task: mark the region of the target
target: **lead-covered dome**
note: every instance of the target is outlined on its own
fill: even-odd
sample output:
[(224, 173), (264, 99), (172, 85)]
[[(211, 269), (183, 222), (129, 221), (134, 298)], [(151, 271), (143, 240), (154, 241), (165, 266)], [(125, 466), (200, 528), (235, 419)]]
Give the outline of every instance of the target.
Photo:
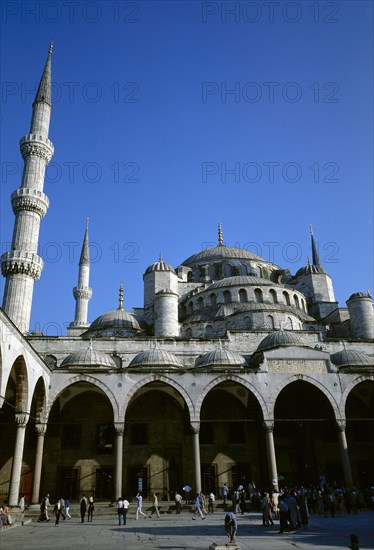
[(91, 344), (88, 349), (80, 350), (69, 355), (63, 360), (60, 366), (62, 368), (82, 367), (111, 368), (116, 368), (115, 364), (111, 357), (107, 354), (93, 349)]
[(295, 276), (298, 277), (306, 275), (315, 274), (326, 274), (326, 272), (323, 268), (323, 267), (319, 265), (315, 265), (308, 263), (307, 265), (302, 267), (297, 271)]
[(157, 271), (164, 271), (175, 273), (175, 271), (173, 267), (164, 261), (161, 254), (160, 253), (160, 257), (158, 261), (153, 263), (146, 269), (145, 274), (146, 274)]
[(136, 355), (129, 364), (128, 368), (153, 367), (160, 367), (179, 368), (183, 367), (182, 363), (179, 360), (175, 355), (160, 348), (156, 347), (155, 348), (147, 350)]
[(233, 366), (237, 367), (244, 366), (246, 362), (243, 356), (242, 356), (236, 352), (227, 350), (222, 348), (220, 348), (209, 352), (198, 357), (195, 362), (195, 366), (200, 368), (214, 366), (222, 366), (227, 367)]
[(189, 266), (193, 265), (197, 263), (204, 262), (208, 263), (221, 260), (233, 259), (238, 260), (256, 260), (265, 261), (257, 255), (244, 249), (234, 247), (230, 247), (220, 244), (215, 247), (206, 249), (199, 252), (191, 256), (184, 261), (181, 265)]
[(208, 286), (206, 290), (211, 290), (219, 288), (234, 286), (246, 286), (250, 285), (255, 286), (259, 286), (274, 285), (274, 282), (267, 280), (254, 276), (246, 276), (240, 275), (242, 276), (233, 276), (224, 278)]
[(257, 351), (264, 351), (280, 347), (289, 347), (293, 346), (302, 347), (310, 347), (305, 339), (300, 335), (292, 331), (276, 331), (270, 334), (263, 339), (258, 346)]
[(129, 331), (133, 333), (140, 332), (141, 328), (139, 323), (135, 316), (122, 308), (118, 308), (118, 309), (108, 312), (98, 317), (89, 327), (89, 331), (95, 331), (116, 330)]
[(367, 367), (374, 366), (374, 358), (372, 358), (365, 353), (351, 350), (347, 350), (343, 350), (330, 355), (332, 361), (338, 368), (345, 367)]

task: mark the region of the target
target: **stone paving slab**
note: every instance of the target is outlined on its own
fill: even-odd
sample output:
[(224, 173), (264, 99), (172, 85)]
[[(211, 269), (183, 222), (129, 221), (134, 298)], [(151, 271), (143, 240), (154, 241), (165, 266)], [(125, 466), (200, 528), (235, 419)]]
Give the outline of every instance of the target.
[[(34, 521), (26, 525), (0, 531), (0, 550), (166, 550), (207, 550), (214, 542), (220, 546), (229, 543), (223, 528), (224, 513), (217, 512), (208, 516), (203, 522), (199, 517), (196, 521), (191, 521), (192, 515), (188, 513), (177, 515), (163, 514), (160, 519), (142, 519), (136, 520), (132, 514), (128, 518), (127, 525), (119, 527), (115, 522), (116, 516), (112, 514), (94, 517), (94, 522), (81, 524), (79, 518), (75, 517), (70, 520), (63, 521), (56, 527), (52, 518), (49, 523), (38, 523)], [(278, 524), (270, 527), (262, 527), (261, 514), (253, 513), (238, 517), (238, 527), (237, 544), (241, 550), (336, 550), (349, 547), (349, 534), (356, 533), (360, 542), (359, 550), (374, 550), (374, 512), (363, 512), (355, 516), (349, 515), (337, 518), (310, 517), (310, 527), (307, 531), (299, 530), (289, 534), (280, 534)]]

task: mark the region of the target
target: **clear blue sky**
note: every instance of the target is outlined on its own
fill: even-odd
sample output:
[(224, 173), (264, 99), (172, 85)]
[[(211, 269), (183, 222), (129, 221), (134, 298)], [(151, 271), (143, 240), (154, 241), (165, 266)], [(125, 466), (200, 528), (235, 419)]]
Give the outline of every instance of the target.
[(1, 30), (1, 137), (2, 149), (1, 234), (2, 250), (8, 249), (14, 222), (9, 196), (21, 183), (22, 160), (17, 142), (29, 129), (33, 96), (45, 62), (50, 38), (54, 40), (52, 68), (54, 102), (49, 136), (56, 148), (43, 190), (50, 197), (50, 208), (41, 224), (40, 252), (46, 263), (41, 279), (35, 284), (31, 326), (49, 334), (73, 320), (75, 304), (71, 289), (77, 284), (79, 254), (87, 216), (90, 220), (92, 250), (90, 320), (116, 307), (120, 279), (124, 281), (126, 309), (143, 305), (142, 273), (162, 252), (165, 260), (174, 266), (217, 239), (217, 221), (222, 221), (226, 245), (245, 247), (293, 272), (306, 263), (310, 250), (309, 226), (312, 222), (323, 265), (333, 279), (336, 296), (342, 307), (351, 293), (373, 288), (373, 2), (275, 2), (272, 8), (261, 2), (120, 2), (70, 2), (3, 2)]

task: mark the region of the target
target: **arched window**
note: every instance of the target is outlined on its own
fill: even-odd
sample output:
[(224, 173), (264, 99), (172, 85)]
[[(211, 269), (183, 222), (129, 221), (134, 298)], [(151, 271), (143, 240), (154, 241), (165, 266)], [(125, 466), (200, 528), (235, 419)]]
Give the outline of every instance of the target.
[(239, 292), (239, 302), (242, 303), (247, 302), (248, 300), (247, 293), (245, 289), (240, 289)]
[(230, 291), (225, 290), (223, 294), (224, 298), (224, 303), (227, 304), (231, 303), (231, 295)]
[(298, 309), (300, 307), (299, 304), (299, 300), (297, 295), (295, 293), (294, 297), (295, 305)]
[(189, 271), (187, 275), (187, 281), (190, 282), (193, 280), (193, 275), (192, 271)]
[(186, 333), (186, 338), (188, 339), (192, 338), (192, 332), (191, 328), (187, 328)]
[(275, 327), (274, 320), (273, 316), (269, 315), (266, 318), (266, 328), (274, 329)]
[(208, 338), (213, 337), (213, 326), (211, 325), (207, 325), (205, 329), (205, 336)]
[(284, 327), (285, 330), (293, 330), (293, 323), (291, 318), (289, 317), (287, 317), (286, 320)]
[(188, 305), (188, 314), (191, 315), (193, 314), (193, 304), (191, 301)]
[(204, 306), (203, 302), (203, 298), (201, 297), (199, 297), (197, 302), (198, 306), (198, 310), (200, 311), (203, 310), (203, 306)]
[(306, 313), (306, 305), (304, 299), (301, 299), (302, 308)]
[(263, 301), (263, 294), (261, 289), (255, 289), (254, 293), (255, 295), (255, 301), (258, 303), (262, 303)]
[(210, 295), (210, 304), (212, 307), (216, 306), (216, 293), (215, 295), (214, 293)]
[(274, 303), (278, 303), (277, 295), (275, 290), (274, 289), (270, 289), (269, 293), (270, 299), (271, 302)]
[(288, 292), (284, 291), (283, 294), (285, 301), (286, 305), (290, 305), (290, 300)]
[(240, 274), (240, 267), (238, 266), (232, 266), (232, 276), (239, 276)]
[(245, 317), (244, 320), (244, 328), (249, 329), (253, 328), (252, 327), (252, 321), (250, 317)]
[(232, 275), (232, 266), (230, 264), (226, 264), (224, 267), (225, 278), (226, 277), (231, 277)]

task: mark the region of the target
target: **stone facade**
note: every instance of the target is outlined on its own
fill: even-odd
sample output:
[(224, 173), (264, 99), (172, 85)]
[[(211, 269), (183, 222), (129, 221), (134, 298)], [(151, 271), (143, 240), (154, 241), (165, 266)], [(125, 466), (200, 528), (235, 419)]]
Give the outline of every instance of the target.
[(14, 249), (2, 257), (2, 268), (6, 281), (0, 329), (1, 440), (8, 443), (0, 448), (0, 495), (16, 505), (21, 491), (37, 503), (43, 491), (75, 500), (84, 492), (108, 500), (142, 491), (146, 497), (156, 490), (162, 498), (170, 498), (186, 484), (217, 494), (224, 481), (231, 487), (253, 481), (261, 488), (278, 486), (278, 475), (290, 483), (300, 481), (315, 483), (322, 477), (349, 485), (373, 483), (371, 468), (374, 458), (374, 430), (372, 422), (374, 399), (373, 314), (371, 295), (357, 292), (348, 299), (348, 308), (338, 308), (331, 279), (320, 264), (312, 234), (313, 259), (294, 274), (241, 248), (225, 247), (220, 226), (217, 246), (196, 253), (174, 268), (161, 258), (144, 270), (144, 307), (128, 312), (123, 307), (123, 291), (120, 287), (118, 309), (101, 314), (92, 324), (88, 320), (88, 303), (91, 296), (88, 224), (85, 233), (74, 295), (77, 309), (65, 337), (50, 337), (27, 333), (32, 299), (32, 287), (42, 270), (41, 258), (36, 257), (39, 225), (49, 205), (42, 191), (45, 165), (53, 151), (48, 139), (50, 68), (50, 53), (35, 102), (31, 134), (22, 146), (26, 175), (21, 188), (11, 195), (15, 216)]

